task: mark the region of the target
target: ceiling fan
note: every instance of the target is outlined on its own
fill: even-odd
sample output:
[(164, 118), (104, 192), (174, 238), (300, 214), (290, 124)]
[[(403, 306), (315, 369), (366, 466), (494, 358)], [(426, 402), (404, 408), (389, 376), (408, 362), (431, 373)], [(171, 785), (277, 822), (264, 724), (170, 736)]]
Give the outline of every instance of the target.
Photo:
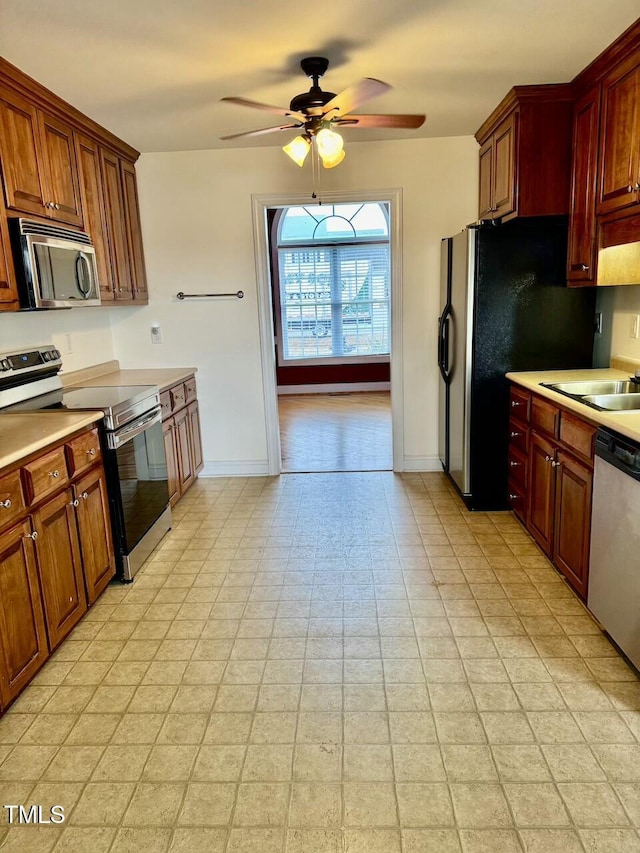
[(303, 72), (313, 81), (309, 91), (295, 96), (291, 101), (288, 109), (270, 105), (240, 97), (224, 97), (224, 101), (285, 116), (295, 122), (252, 131), (232, 134), (220, 138), (226, 140), (255, 136), (295, 129), (302, 132), (283, 150), (301, 167), (314, 141), (325, 168), (331, 168), (343, 161), (345, 155), (342, 138), (336, 131), (339, 127), (412, 129), (420, 127), (425, 122), (426, 115), (355, 115), (351, 112), (367, 101), (384, 93), (392, 88), (388, 83), (372, 78), (365, 78), (337, 94), (321, 90), (319, 81), (329, 67), (329, 60), (323, 57), (306, 57), (300, 63)]

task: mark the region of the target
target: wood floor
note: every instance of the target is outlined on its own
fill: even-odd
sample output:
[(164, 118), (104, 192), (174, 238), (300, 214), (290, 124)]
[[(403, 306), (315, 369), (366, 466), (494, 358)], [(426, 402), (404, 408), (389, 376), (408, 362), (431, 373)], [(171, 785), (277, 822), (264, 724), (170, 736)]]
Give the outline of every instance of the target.
[(348, 394), (290, 395), (279, 397), (279, 413), (283, 472), (370, 471), (392, 469), (392, 442), (390, 392), (366, 392)]

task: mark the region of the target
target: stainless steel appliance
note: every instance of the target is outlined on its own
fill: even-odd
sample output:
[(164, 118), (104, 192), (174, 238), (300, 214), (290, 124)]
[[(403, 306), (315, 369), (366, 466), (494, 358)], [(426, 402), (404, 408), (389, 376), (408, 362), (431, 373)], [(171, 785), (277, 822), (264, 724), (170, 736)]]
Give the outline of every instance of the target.
[(640, 514), (640, 444), (606, 429), (600, 429), (596, 434), (589, 578), (587, 601), (588, 607), (614, 641), (633, 663), (640, 668), (640, 534), (637, 527)]
[(18, 279), (21, 308), (25, 310), (97, 306), (101, 304), (95, 252), (88, 234), (53, 225), (22, 219), (10, 219), (10, 226)]
[(0, 412), (47, 410), (101, 410), (104, 414), (101, 436), (113, 535), (118, 570), (121, 580), (130, 581), (172, 524), (169, 502), (168, 477), (163, 438), (159, 392), (155, 386), (101, 386), (63, 389), (58, 372), (62, 365), (60, 353), (53, 346), (41, 346), (27, 352), (0, 353)]
[(566, 288), (566, 268), (567, 220), (563, 217), (548, 217), (512, 221), (504, 225), (475, 225), (442, 242), (438, 362), (441, 378), (439, 392), (439, 459), (471, 510), (507, 510), (508, 384), (504, 376), (507, 371), (591, 367), (594, 335), (595, 294), (592, 288)]

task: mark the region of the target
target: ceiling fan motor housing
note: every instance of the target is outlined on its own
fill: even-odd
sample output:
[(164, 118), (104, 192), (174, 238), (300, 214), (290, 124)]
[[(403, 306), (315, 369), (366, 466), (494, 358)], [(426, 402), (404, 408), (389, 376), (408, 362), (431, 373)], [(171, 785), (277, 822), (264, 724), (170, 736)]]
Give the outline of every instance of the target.
[(335, 93), (327, 92), (323, 91), (318, 85), (318, 81), (325, 73), (329, 65), (329, 59), (322, 57), (308, 57), (301, 60), (300, 64), (303, 71), (312, 81), (312, 85), (309, 91), (298, 95), (293, 98), (290, 103), (291, 111), (304, 112), (321, 109), (327, 103), (335, 97)]

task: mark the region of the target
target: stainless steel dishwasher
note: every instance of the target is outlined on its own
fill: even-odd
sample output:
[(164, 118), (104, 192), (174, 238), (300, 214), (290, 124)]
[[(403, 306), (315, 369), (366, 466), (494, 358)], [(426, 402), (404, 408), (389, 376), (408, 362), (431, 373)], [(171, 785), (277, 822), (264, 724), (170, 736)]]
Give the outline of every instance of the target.
[(638, 524), (640, 517), (640, 444), (608, 430), (600, 429), (596, 435), (589, 582), (587, 603), (589, 608), (610, 636), (636, 667), (640, 669), (640, 528)]

